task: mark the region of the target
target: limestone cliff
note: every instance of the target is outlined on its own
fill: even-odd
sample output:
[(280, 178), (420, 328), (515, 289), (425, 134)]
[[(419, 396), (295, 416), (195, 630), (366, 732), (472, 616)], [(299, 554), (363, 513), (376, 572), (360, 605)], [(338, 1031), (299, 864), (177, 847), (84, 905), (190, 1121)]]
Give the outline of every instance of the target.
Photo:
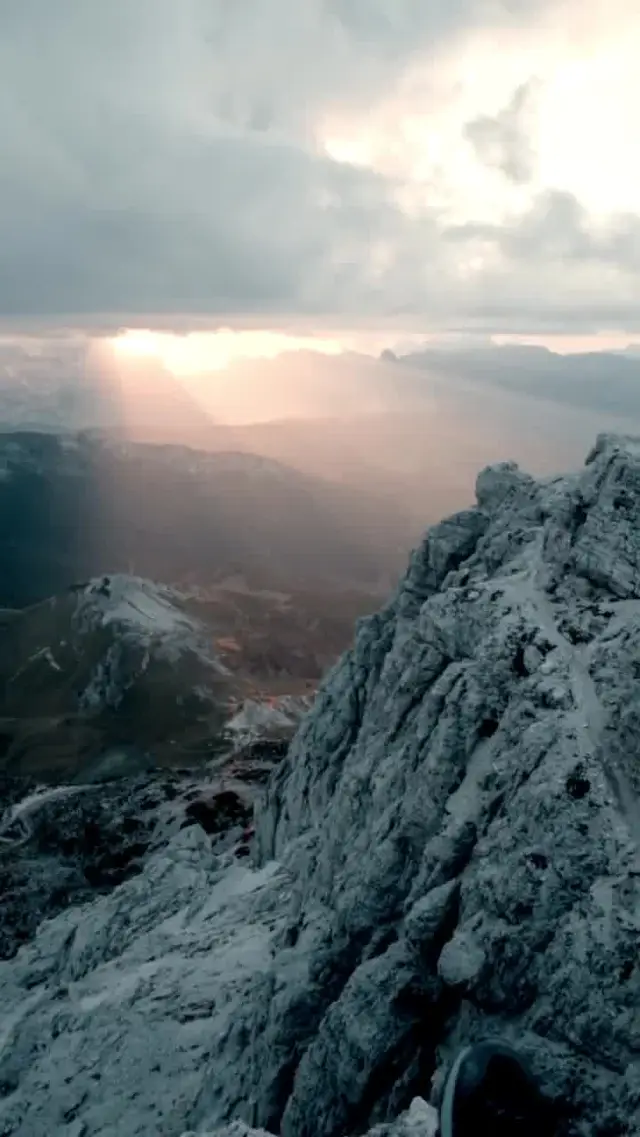
[(207, 1133), (235, 1119), (289, 1137), (338, 1137), (392, 1122), (417, 1097), (437, 1096), (442, 1070), (459, 1044), (496, 1032), (526, 1049), (545, 1089), (567, 1107), (566, 1135), (596, 1137), (640, 1132), (640, 758), (640, 442), (601, 436), (581, 473), (539, 484), (508, 463), (485, 471), (478, 479), (477, 506), (431, 529), (387, 608), (359, 623), (353, 647), (326, 678), (316, 703), (271, 782), (258, 815), (253, 866), (235, 865), (196, 827), (182, 831), (114, 892), (48, 921), (15, 959), (0, 966), (0, 1133), (8, 1137), (149, 1137), (179, 1137), (185, 1130)]

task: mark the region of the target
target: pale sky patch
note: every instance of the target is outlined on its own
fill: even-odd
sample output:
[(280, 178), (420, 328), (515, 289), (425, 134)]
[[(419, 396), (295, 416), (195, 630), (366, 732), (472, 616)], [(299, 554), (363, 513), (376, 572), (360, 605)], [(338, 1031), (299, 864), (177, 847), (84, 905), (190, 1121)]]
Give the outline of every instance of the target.
[(344, 349), (344, 343), (338, 339), (319, 336), (294, 336), (275, 331), (222, 329), (217, 332), (192, 332), (181, 336), (147, 329), (129, 329), (110, 340), (118, 357), (124, 361), (144, 357), (156, 359), (175, 375), (182, 377), (226, 369), (239, 359), (272, 359), (289, 352), (311, 350), (328, 355), (339, 355)]

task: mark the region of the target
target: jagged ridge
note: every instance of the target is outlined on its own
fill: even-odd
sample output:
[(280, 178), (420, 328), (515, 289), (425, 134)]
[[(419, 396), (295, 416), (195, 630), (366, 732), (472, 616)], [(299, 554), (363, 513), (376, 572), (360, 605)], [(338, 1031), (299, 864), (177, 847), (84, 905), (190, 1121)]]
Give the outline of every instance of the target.
[(387, 608), (359, 624), (353, 648), (329, 674), (286, 759), (272, 779), (258, 819), (255, 865), (246, 869), (215, 855), (198, 827), (184, 831), (135, 878), (103, 898), (43, 925), (35, 941), (0, 969), (4, 1033), (0, 1042), (0, 1131), (20, 1137), (59, 1133), (103, 1137), (209, 1131), (233, 1118), (291, 1137), (358, 1133), (398, 1115), (417, 1094), (428, 1096), (457, 1045), (497, 1031), (525, 1047), (546, 1090), (567, 1106), (567, 1135), (633, 1134), (640, 1130), (640, 881), (638, 787), (640, 608), (640, 443), (601, 436), (583, 473), (539, 484), (508, 463), (479, 477), (476, 507), (432, 528)]

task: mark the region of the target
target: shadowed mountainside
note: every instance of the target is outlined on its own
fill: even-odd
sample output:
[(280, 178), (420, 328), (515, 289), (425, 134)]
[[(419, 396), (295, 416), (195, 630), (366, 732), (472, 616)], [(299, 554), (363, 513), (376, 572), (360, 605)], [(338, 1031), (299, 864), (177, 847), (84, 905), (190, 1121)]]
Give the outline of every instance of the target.
[(136, 444), (88, 435), (64, 436), (17, 432), (0, 435), (0, 606), (17, 607), (36, 602), (78, 581), (103, 573), (126, 572), (174, 583), (209, 586), (235, 576), (255, 588), (363, 589), (380, 593), (396, 576), (411, 540), (411, 526), (396, 503), (300, 472), (267, 458), (241, 453), (208, 453), (177, 447)]

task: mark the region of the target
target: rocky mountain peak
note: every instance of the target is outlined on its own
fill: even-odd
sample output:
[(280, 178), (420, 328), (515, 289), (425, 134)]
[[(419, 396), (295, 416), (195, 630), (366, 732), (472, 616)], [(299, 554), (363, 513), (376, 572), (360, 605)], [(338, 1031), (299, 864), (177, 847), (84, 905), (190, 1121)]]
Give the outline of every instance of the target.
[(0, 997), (5, 1011), (0, 1049), (0, 1132), (20, 1137), (57, 1133), (99, 1136), (210, 1133), (233, 1120), (232, 1134), (251, 1126), (288, 1137), (336, 1137), (368, 1131), (427, 1134), (433, 1117), (420, 1099), (437, 1098), (443, 1070), (459, 1046), (488, 1034), (514, 1041), (527, 1053), (543, 1088), (558, 1103), (563, 1137), (636, 1134), (640, 1129), (640, 806), (638, 662), (640, 658), (640, 442), (602, 435), (580, 474), (537, 482), (507, 463), (479, 475), (476, 506), (430, 529), (387, 607), (359, 622), (352, 647), (327, 676), (258, 810), (252, 865), (221, 854), (197, 825), (172, 837), (131, 881), (42, 925), (33, 941), (0, 967)]

